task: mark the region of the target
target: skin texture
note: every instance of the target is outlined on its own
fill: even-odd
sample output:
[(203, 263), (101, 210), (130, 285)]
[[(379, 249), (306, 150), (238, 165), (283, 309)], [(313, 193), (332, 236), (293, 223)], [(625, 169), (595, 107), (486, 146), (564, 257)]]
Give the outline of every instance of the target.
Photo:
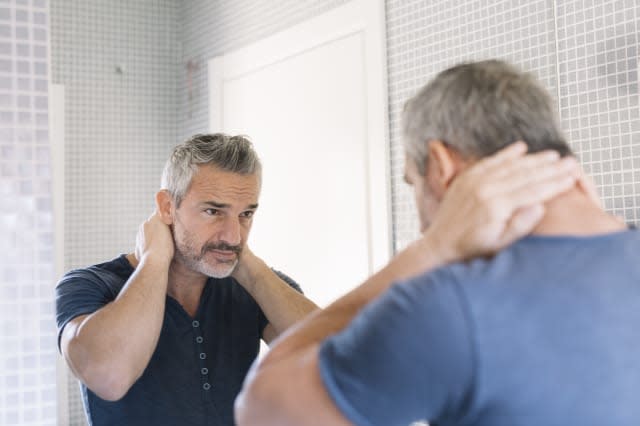
[(166, 296), (172, 296), (192, 318), (197, 310), (202, 292), (209, 276), (221, 278), (232, 275), (254, 298), (270, 322), (263, 332), (263, 339), (268, 342), (318, 307), (281, 280), (262, 260), (255, 256), (247, 246), (253, 215), (257, 209), (260, 186), (260, 176), (230, 173), (209, 165), (200, 165), (180, 206), (176, 204), (169, 193), (163, 190), (156, 194), (156, 211), (140, 227), (137, 235), (135, 252), (126, 257), (136, 269), (115, 300), (92, 314), (76, 317), (65, 326), (61, 339), (62, 352), (68, 365), (76, 377), (101, 398), (112, 401), (122, 398), (144, 371), (157, 345), (163, 320)]
[(557, 153), (549, 152), (523, 156), (526, 147), (516, 144), (491, 157), (465, 161), (439, 141), (431, 141), (425, 176), (421, 175), (409, 165), (405, 174), (406, 180), (413, 186), (424, 235), (400, 253), (384, 268), (361, 285), (322, 311), (315, 312), (281, 337), (267, 356), (255, 364), (246, 379), (243, 390), (236, 401), (236, 420), (239, 425), (345, 425), (350, 424), (335, 406), (323, 385), (318, 368), (318, 350), (323, 340), (345, 328), (364, 306), (385, 292), (395, 281), (427, 271), (451, 262), (476, 256), (492, 254), (531, 232), (557, 231), (562, 226), (558, 221), (567, 219), (564, 206), (580, 207), (592, 220), (581, 225), (590, 232), (608, 232), (622, 224), (604, 213), (593, 199), (593, 194), (573, 158), (559, 160)]

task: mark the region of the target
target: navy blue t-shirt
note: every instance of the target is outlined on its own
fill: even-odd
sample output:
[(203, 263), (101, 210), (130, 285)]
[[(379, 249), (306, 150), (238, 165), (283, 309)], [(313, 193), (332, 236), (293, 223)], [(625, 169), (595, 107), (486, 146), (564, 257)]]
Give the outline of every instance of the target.
[(356, 425), (406, 425), (417, 420), (427, 420), (433, 425), (481, 425), (502, 426), (597, 425), (640, 426), (640, 233), (634, 230), (592, 237), (527, 237), (493, 258), (451, 265), (395, 285), (381, 297), (366, 307), (344, 331), (326, 340), (320, 349), (320, 374), (327, 390), (341, 412)]
[[(205, 286), (195, 318), (191, 318), (175, 299), (167, 295), (164, 319), (157, 347), (144, 373), (121, 400), (114, 402), (102, 400), (85, 386), (81, 385), (87, 417), (94, 426), (109, 425), (233, 425), (233, 402), (240, 390), (246, 373), (259, 352), (260, 339), (268, 321), (254, 299), (233, 278), (217, 279), (210, 278)], [(72, 271), (65, 275), (56, 287), (56, 309), (59, 338), (65, 325), (75, 317), (92, 313), (114, 300), (134, 270), (124, 255), (111, 261), (83, 269)], [(289, 278), (279, 273), (286, 282), (301, 293), (300, 287)]]

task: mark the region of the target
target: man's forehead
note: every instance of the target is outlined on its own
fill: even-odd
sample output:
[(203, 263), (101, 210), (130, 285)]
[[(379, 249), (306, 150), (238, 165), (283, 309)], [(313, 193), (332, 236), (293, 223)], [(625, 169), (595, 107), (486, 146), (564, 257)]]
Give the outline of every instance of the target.
[(254, 203), (257, 202), (260, 190), (260, 177), (256, 174), (243, 174), (225, 171), (219, 169), (211, 166), (199, 166), (198, 170), (195, 174), (193, 178), (188, 192), (195, 192), (202, 197), (211, 197), (219, 202), (224, 202), (223, 198), (255, 198)]

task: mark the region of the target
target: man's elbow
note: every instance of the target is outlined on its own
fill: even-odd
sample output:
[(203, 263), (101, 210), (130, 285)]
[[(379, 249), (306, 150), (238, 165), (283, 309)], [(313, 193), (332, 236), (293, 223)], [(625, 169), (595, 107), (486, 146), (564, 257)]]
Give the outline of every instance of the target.
[(106, 401), (114, 402), (123, 398), (138, 378), (132, 377), (126, 366), (121, 366), (115, 367), (103, 360), (91, 360), (79, 342), (72, 340), (63, 352), (67, 364), (77, 379), (81, 381), (84, 385), (100, 398)]
[[(262, 383), (260, 379), (254, 379), (247, 382), (236, 399), (234, 405), (235, 421), (238, 426), (257, 425), (266, 425), (270, 423), (269, 413), (265, 408), (270, 404), (266, 400), (268, 396), (262, 388)], [(268, 412), (263, 414), (264, 410)]]
[(243, 389), (236, 399), (234, 408), (236, 424), (239, 426), (285, 426), (291, 423), (287, 419), (284, 401), (283, 389), (271, 380), (268, 374), (260, 372), (247, 380)]
[(128, 392), (131, 387), (129, 383), (119, 380), (108, 380), (101, 383), (96, 382), (92, 384), (87, 384), (87, 387), (100, 398), (106, 401), (113, 402), (121, 400)]
[(129, 391), (135, 381), (130, 379), (127, 375), (120, 371), (102, 366), (98, 366), (95, 368), (89, 368), (82, 373), (77, 375), (77, 378), (83, 383), (95, 394), (100, 398), (106, 401), (114, 402), (123, 398)]

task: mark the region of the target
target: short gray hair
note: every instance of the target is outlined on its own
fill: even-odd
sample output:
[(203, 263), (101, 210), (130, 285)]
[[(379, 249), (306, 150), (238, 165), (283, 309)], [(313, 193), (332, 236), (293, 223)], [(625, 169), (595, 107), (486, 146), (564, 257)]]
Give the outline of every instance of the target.
[(403, 113), (403, 132), (407, 155), (414, 160), (423, 175), (429, 140), (439, 140), (456, 150), (464, 157), (481, 158), (492, 154), (511, 143), (520, 140), (528, 143), (529, 153), (549, 149), (556, 150), (562, 155), (573, 155), (563, 135), (550, 97), (532, 75), (522, 72), (506, 62), (497, 59), (478, 62), (459, 64), (440, 73), (406, 103)]
[(257, 174), (260, 178), (262, 167), (260, 161), (248, 137), (241, 135), (232, 136), (221, 133), (213, 134), (198, 134), (174, 148), (171, 155), (164, 168), (161, 183), (161, 188), (167, 190), (171, 195), (175, 203), (179, 206), (188, 190), (199, 165), (212, 165), (224, 171), (246, 175)]

